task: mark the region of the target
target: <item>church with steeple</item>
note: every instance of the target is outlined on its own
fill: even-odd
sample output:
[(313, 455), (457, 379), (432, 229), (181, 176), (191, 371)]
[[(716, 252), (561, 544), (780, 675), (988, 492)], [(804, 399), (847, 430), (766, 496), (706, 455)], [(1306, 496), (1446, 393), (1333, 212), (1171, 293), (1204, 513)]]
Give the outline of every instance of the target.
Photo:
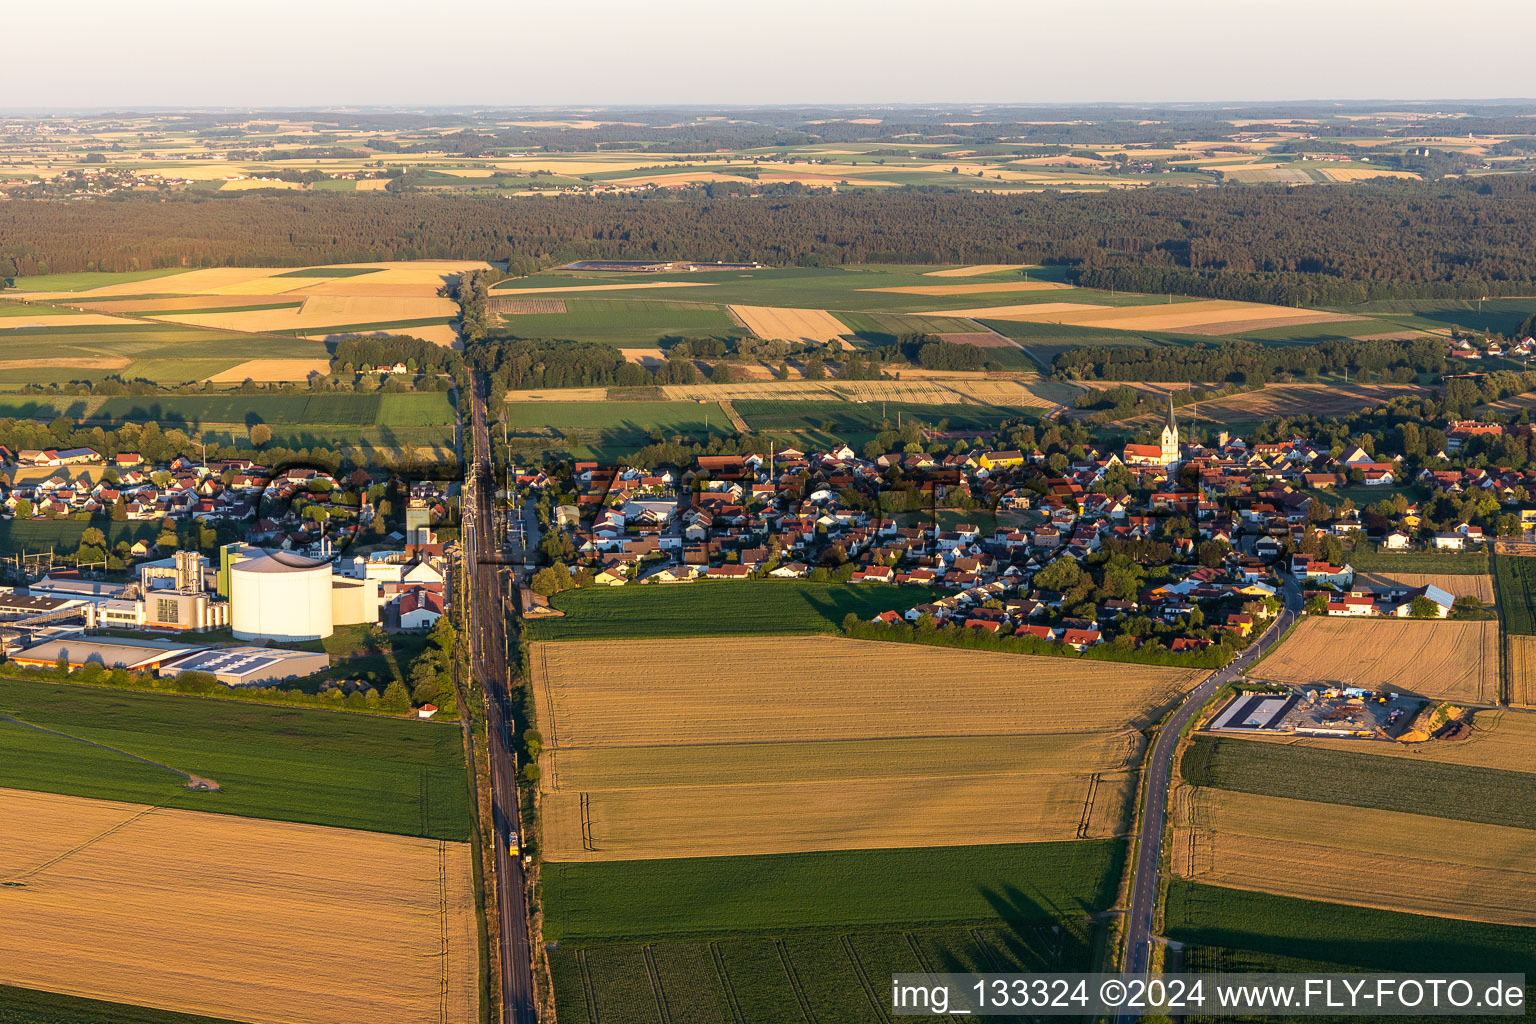
[(1179, 462), (1180, 452), (1179, 432), (1170, 393), (1167, 402), (1166, 418), (1158, 444), (1126, 444), (1121, 461), (1128, 466), (1151, 467), (1169, 467)]

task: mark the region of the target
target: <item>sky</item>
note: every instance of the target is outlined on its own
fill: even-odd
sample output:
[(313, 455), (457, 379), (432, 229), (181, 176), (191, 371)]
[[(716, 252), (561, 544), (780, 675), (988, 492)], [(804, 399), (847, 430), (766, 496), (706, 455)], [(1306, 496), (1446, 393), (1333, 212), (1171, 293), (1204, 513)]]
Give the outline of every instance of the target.
[(1107, 102), (1527, 98), (1536, 93), (1529, 70), (1529, 41), (1536, 37), (1536, 4), (1528, 0), (861, 0), (648, 0), (503, 0), (487, 4), (384, 0), (262, 0), (256, 4), (193, 0), (75, 0), (62, 8), (41, 1), (7, 5), (3, 23), (9, 42), (0, 66), (0, 109), (265, 106), (511, 106)]

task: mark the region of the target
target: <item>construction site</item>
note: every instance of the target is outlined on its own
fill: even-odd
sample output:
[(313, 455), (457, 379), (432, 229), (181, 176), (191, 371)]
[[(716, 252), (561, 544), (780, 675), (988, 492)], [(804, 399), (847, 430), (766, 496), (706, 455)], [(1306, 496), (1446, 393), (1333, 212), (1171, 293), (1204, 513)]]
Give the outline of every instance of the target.
[(1262, 733), (1341, 738), (1398, 740), (1411, 728), (1431, 702), (1417, 695), (1370, 691), (1355, 687), (1320, 686), (1291, 688), (1276, 692), (1238, 692), (1212, 719), (1206, 729), (1216, 732)]

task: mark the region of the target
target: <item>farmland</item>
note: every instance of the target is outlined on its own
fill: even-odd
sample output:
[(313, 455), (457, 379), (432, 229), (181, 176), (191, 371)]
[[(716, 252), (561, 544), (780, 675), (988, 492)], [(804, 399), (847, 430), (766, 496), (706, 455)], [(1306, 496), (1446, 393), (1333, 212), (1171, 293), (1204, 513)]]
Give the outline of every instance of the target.
[[(622, 346), (654, 345), (663, 339), (679, 337), (711, 337), (725, 340), (744, 336), (747, 332), (721, 307), (678, 301), (635, 301), (611, 299), (568, 299), (558, 301), (564, 310), (559, 312), (502, 312), (501, 333), (524, 338), (548, 338), (601, 342)], [(518, 300), (498, 298), (491, 302), (505, 304)]]
[(545, 865), (547, 900), (546, 934), (552, 939), (598, 939), (697, 934), (726, 934), (814, 925), (831, 928), (993, 921), (1041, 923), (1102, 908), (1112, 902), (1125, 848), (1118, 840), (882, 850), (861, 850), (755, 856)]
[(114, 1024), (236, 1024), (203, 1016), (195, 1016), (176, 1012), (89, 999), (4, 985), (0, 985), (0, 1024), (99, 1024), (103, 1021), (110, 1021)]
[(1346, 551), (1346, 558), (1350, 565), (1358, 571), (1387, 574), (1393, 576), (1405, 573), (1415, 573), (1437, 575), (1485, 575), (1489, 573), (1489, 559), (1486, 551), (1444, 551), (1422, 550), (1396, 552), (1380, 549), (1364, 544), (1358, 544)]
[(1374, 587), (1396, 587), (1419, 588), (1431, 585), (1441, 588), (1455, 597), (1473, 597), (1487, 605), (1494, 601), (1492, 577), (1483, 574), (1422, 573), (1389, 571), (1357, 572), (1355, 582)]
[[(937, 650), (890, 656), (866, 641), (801, 638), (722, 641), (705, 650), (687, 642), (602, 642), (537, 645), (530, 651), (538, 716), (547, 744), (541, 761), (546, 858), (564, 862), (925, 846), (938, 834), (959, 845), (1113, 837), (1122, 831), (1140, 742), (1130, 728), (1198, 678), (1196, 673), (1149, 669), (1108, 689), (1091, 684), (1092, 671), (1054, 669), (1049, 659)], [(771, 656), (790, 681), (768, 680), (749, 672), (722, 685), (721, 666), (754, 664)], [(954, 678), (941, 705), (917, 679)], [(1073, 689), (1066, 702), (1045, 683), (1049, 678)], [(1013, 793), (1008, 811), (994, 804), (996, 791)]]
[(742, 305), (730, 305), (731, 313), (755, 335), (768, 340), (779, 340), (795, 343), (820, 343), (836, 338), (847, 332), (847, 327), (824, 310), (792, 309)]
[(1536, 637), (1519, 635), (1511, 633), (1506, 636), (1506, 671), (1510, 684), (1509, 702), (1514, 705), (1527, 708), (1536, 707)]
[(714, 582), (708, 581), (683, 585), (654, 585), (572, 590), (554, 597), (551, 604), (565, 612), (565, 617), (524, 622), (523, 637), (530, 640), (577, 640), (652, 637), (660, 638), (739, 635), (829, 633), (838, 631), (843, 618), (852, 612), (867, 620), (883, 610), (900, 609), (933, 600), (938, 592), (923, 588), (901, 588), (877, 584), (854, 586), (775, 580)]
[(1260, 662), (1255, 671), (1262, 678), (1291, 683), (1345, 683), (1370, 689), (1393, 689), (1441, 699), (1494, 703), (1498, 692), (1498, 624), (1493, 621), (1465, 621), (1366, 619), (1308, 616), (1289, 637)]
[(1330, 804), (1210, 789), (1183, 789), (1175, 796), (1171, 870), (1177, 876), (1205, 883), (1350, 904), (1523, 926), (1536, 925), (1536, 874), (1529, 862), (1534, 836), (1530, 830), (1360, 807), (1344, 812)]
[(1536, 634), (1536, 558), (1511, 555), (1499, 555), (1495, 560), (1500, 603), (1507, 633), (1525, 636)]
[[(0, 681), (0, 714), (65, 734), (60, 737), (0, 720), (0, 786), (154, 804), (170, 802), (187, 809), (462, 841), (468, 834), (468, 795), (458, 726), (446, 723), (422, 723), (326, 711), (264, 706), (218, 700), (6, 679)], [(222, 786), (217, 794), (191, 793), (171, 774), (124, 763), (123, 758), (65, 737), (95, 742), (213, 780)]]
[[(0, 875), (6, 879), (6, 927), (0, 937), (0, 983), (267, 1024), (329, 1024), (337, 1018), (389, 1022), (472, 1018), (477, 1006), (477, 952), (469, 849), (467, 845), (0, 788)], [(354, 943), (366, 933), (371, 970), (358, 972)], [(379, 985), (375, 971), (388, 975), (391, 984)]]
[[(1396, 396), (1428, 394), (1427, 389), (1409, 385), (1357, 384), (1273, 384), (1258, 390), (1204, 401), (1180, 409), (1181, 418), (1187, 416), (1222, 425), (1247, 424), (1282, 416), (1314, 415), (1319, 416), (1341, 415), (1385, 402)], [(1150, 424), (1157, 420), (1156, 413), (1121, 421), (1130, 424)], [(1094, 387), (1110, 386), (1123, 382), (1095, 381)], [(1187, 386), (1179, 383), (1175, 388), (1182, 390)]]
[[(1268, 798), (1300, 800), (1317, 797), (1321, 780), (1327, 780), (1326, 798), (1331, 803), (1403, 813), (1434, 814), (1441, 818), (1536, 831), (1536, 754), (1509, 749), (1499, 767), (1378, 756), (1339, 749), (1199, 736), (1182, 760), (1182, 776), (1191, 785), (1248, 793)], [(1353, 747), (1360, 751), (1389, 750), (1399, 745), (1387, 742), (1354, 741)], [(1530, 723), (1519, 721), (1513, 736), (1529, 734)], [(1503, 765), (1525, 765), (1524, 770), (1505, 771)], [(1430, 743), (1428, 747), (1455, 747), (1455, 743)], [(1502, 713), (1522, 719), (1533, 717), (1517, 712)]]
[(1250, 950), (1272, 957), (1304, 958), (1380, 971), (1487, 971), (1536, 972), (1536, 930), (1365, 908), (1218, 887), (1172, 879), (1168, 885), (1167, 932), (1172, 939), (1203, 945)]
[(893, 428), (897, 422), (918, 422), (935, 426), (946, 421), (951, 429), (988, 429), (1026, 416), (1024, 409), (1006, 409), (956, 403), (935, 405), (894, 402), (877, 404), (870, 402), (814, 402), (737, 399), (734, 403), (736, 409), (752, 429), (764, 431), (798, 431), (819, 430), (839, 436), (860, 432), (876, 432), (888, 421)]

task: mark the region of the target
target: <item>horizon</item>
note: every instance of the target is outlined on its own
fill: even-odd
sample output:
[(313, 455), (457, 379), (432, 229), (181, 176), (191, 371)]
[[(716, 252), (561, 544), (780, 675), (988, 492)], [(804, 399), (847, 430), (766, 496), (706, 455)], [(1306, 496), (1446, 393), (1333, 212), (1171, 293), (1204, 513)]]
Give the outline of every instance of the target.
[[(362, 12), (349, 5), (274, 0), (257, 16), (209, 11), (189, 0), (164, 0), (151, 20), (107, 0), (86, 0), (71, 15), (92, 31), (71, 36), (69, 49), (39, 48), (11, 53), (0, 73), (0, 92), (19, 110), (516, 106), (691, 106), (707, 94), (710, 106), (1027, 103), (1244, 103), (1256, 80), (1292, 82), (1299, 91), (1352, 103), (1387, 95), (1417, 103), (1456, 93), (1476, 97), (1512, 97), (1526, 89), (1524, 41), (1536, 33), (1536, 10), (1515, 0), (1473, 0), (1452, 18), (1429, 0), (1296, 1), (1277, 21), (1265, 7), (1190, 0), (1153, 7), (1130, 0), (1108, 0), (1089, 11), (999, 0), (954, 0), (937, 19), (921, 0), (831, 6), (788, 0), (771, 12), (716, 8), (696, 0), (662, 0), (642, 10), (603, 0), (575, 12), (547, 9), (487, 12), (465, 32), (459, 19), (426, 17), (406, 0), (379, 0)], [(9, 15), (13, 38), (45, 38), (58, 30), (57, 15), (42, 6), (24, 6)], [(1000, 97), (994, 100), (919, 100), (941, 80), (956, 95)], [(1475, 52), (1475, 63), (1454, 59)]]

